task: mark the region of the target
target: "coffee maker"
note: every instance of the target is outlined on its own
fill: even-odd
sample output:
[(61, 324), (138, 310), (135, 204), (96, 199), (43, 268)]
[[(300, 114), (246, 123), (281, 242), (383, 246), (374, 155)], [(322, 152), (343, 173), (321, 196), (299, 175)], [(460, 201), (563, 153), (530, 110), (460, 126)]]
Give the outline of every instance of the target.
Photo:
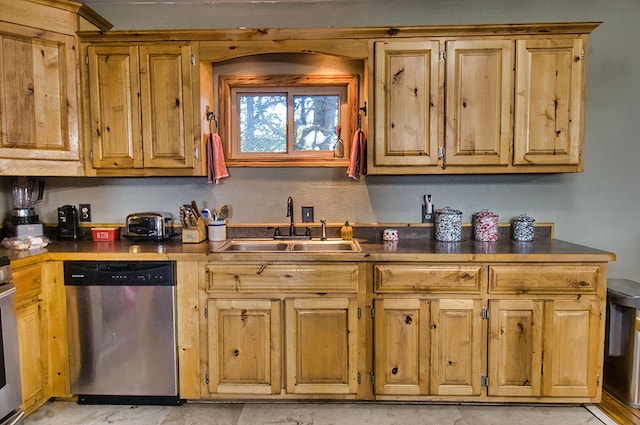
[(65, 205), (58, 208), (58, 238), (61, 240), (77, 240), (81, 238), (79, 227), (78, 211), (76, 207), (71, 205)]
[(34, 205), (42, 201), (44, 189), (44, 182), (30, 177), (18, 177), (15, 181), (12, 191), (13, 195), (13, 213), (10, 218), (10, 222), (13, 228), (13, 232), (16, 237), (39, 236), (43, 235), (43, 225), (39, 222), (39, 218), (35, 211)]

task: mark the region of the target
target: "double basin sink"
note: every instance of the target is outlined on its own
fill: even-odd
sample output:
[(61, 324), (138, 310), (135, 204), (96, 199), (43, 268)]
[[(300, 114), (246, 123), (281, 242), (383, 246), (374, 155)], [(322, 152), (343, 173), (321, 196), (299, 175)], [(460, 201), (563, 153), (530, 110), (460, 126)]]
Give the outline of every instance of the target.
[(292, 240), (286, 241), (282, 240), (262, 239), (234, 239), (215, 249), (214, 252), (313, 252), (320, 253), (325, 252), (329, 253), (334, 252), (361, 252), (362, 250), (360, 246), (356, 240), (342, 240), (338, 239), (320, 240)]

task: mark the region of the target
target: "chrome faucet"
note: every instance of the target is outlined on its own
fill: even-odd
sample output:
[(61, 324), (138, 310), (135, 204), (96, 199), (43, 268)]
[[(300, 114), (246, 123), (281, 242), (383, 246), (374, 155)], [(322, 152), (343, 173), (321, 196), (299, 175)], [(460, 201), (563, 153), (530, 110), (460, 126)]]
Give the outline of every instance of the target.
[(327, 240), (326, 227), (326, 222), (325, 218), (320, 220), (321, 224), (321, 239), (322, 241), (326, 241)]
[(290, 236), (294, 236), (295, 234), (294, 215), (293, 200), (291, 196), (289, 196), (287, 202), (287, 211), (286, 216), (291, 218), (290, 219), (289, 234)]

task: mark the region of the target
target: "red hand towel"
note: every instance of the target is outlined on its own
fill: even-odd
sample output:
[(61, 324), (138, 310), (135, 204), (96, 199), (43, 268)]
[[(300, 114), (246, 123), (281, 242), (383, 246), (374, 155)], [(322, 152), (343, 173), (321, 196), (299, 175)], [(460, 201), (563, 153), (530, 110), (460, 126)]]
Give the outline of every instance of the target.
[(225, 161), (221, 138), (218, 133), (211, 132), (207, 141), (207, 169), (208, 183), (219, 184), (221, 179), (229, 176)]
[(366, 146), (367, 142), (363, 129), (357, 129), (354, 135), (351, 148), (350, 160), (347, 172), (348, 177), (358, 180), (361, 175), (366, 175), (366, 164), (367, 160), (366, 155)]

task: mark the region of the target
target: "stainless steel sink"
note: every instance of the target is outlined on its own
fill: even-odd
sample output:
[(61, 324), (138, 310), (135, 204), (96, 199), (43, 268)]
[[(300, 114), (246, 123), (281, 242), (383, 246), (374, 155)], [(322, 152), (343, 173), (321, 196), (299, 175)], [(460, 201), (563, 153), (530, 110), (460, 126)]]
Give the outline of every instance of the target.
[(231, 252), (229, 251), (238, 252), (278, 252), (287, 251), (289, 243), (270, 240), (233, 240), (229, 243), (224, 245), (215, 251), (220, 252)]
[(235, 239), (218, 248), (213, 252), (312, 252), (320, 253), (325, 252), (361, 252), (361, 248), (357, 241), (353, 240), (348, 241), (346, 240), (332, 239), (324, 241), (318, 240), (297, 240), (287, 241), (264, 239)]
[(338, 240), (329, 240), (327, 241), (304, 241), (293, 243), (291, 247), (291, 251), (304, 251), (323, 252), (344, 251), (357, 252), (362, 251), (356, 241)]

